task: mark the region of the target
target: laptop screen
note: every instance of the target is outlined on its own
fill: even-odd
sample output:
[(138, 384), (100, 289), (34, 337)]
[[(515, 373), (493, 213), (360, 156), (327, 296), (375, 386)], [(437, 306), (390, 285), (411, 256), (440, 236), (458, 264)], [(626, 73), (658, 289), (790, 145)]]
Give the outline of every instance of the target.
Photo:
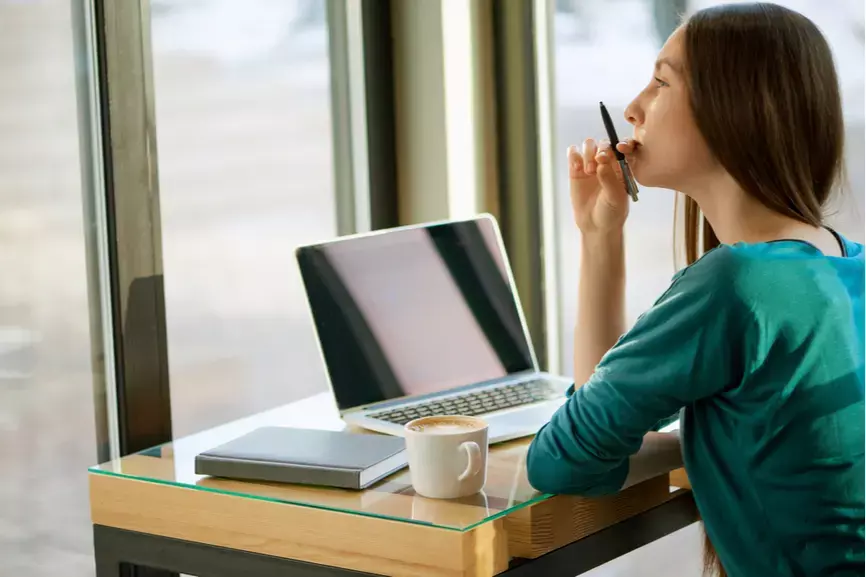
[(534, 368), (534, 361), (509, 278), (506, 257), (500, 247), (495, 221), (488, 216), (473, 220), (399, 229), (299, 248), (296, 254), (338, 408), (345, 409), (410, 395), (427, 394), (498, 378)]

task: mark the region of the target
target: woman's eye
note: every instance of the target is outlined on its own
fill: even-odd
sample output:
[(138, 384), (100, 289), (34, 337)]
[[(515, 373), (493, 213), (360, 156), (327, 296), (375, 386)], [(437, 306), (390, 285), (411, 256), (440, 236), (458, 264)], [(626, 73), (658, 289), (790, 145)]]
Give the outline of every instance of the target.
[(657, 77), (654, 78), (654, 79), (657, 84), (658, 87), (664, 87), (668, 86), (668, 84), (662, 80)]

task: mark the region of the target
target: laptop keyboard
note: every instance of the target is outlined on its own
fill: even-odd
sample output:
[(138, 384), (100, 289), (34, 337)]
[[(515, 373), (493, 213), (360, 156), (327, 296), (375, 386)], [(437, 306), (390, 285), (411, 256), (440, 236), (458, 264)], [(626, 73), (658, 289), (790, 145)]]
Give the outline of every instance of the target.
[(476, 416), (500, 410), (552, 399), (561, 395), (561, 390), (545, 379), (537, 379), (483, 390), (468, 392), (464, 395), (433, 400), (421, 404), (396, 408), (368, 415), (372, 418), (403, 425), (414, 419), (427, 416), (446, 415), (455, 415)]

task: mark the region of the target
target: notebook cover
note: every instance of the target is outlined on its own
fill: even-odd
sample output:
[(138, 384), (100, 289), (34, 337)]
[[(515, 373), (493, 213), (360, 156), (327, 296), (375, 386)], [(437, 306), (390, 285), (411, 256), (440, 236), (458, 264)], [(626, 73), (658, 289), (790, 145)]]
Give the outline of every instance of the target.
[[(406, 466), (405, 443), (401, 437), (279, 427), (263, 427), (227, 443), (196, 455), (195, 468), (197, 474), (240, 479), (318, 485), (356, 489), (360, 489)], [(373, 479), (363, 484), (360, 479), (363, 472), (393, 458), (392, 466)]]

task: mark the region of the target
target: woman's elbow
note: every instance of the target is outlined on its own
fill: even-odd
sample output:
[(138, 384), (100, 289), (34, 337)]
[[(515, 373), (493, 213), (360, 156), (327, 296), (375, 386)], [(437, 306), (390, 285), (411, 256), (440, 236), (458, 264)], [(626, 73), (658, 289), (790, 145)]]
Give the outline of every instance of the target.
[(533, 442), (527, 454), (526, 460), (527, 480), (534, 489), (543, 493), (556, 494), (564, 494), (587, 497), (594, 497), (617, 493), (622, 483), (610, 477), (620, 477), (622, 473), (616, 473), (612, 471), (596, 472), (590, 473), (591, 466), (588, 462), (584, 467), (577, 467), (572, 465), (561, 455), (555, 455), (540, 447)]
[(542, 450), (536, 448), (534, 444), (531, 445), (526, 458), (526, 464), (527, 478), (530, 485), (535, 489), (543, 493), (559, 494), (563, 492), (562, 476), (560, 471), (558, 471), (554, 460)]
[(526, 460), (527, 480), (534, 489), (543, 493), (556, 494), (567, 494), (578, 495), (589, 488), (583, 484), (579, 474), (571, 467), (567, 465), (567, 461), (562, 455), (558, 455), (549, 451), (543, 446), (533, 443), (528, 451)]

